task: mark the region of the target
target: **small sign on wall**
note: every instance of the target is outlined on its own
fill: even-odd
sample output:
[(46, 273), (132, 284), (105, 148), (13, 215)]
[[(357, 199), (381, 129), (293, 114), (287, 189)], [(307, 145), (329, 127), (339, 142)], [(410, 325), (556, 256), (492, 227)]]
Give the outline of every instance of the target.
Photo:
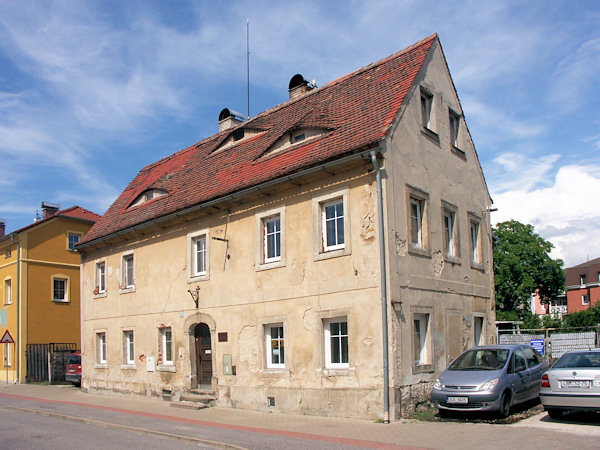
[(147, 371), (150, 372), (154, 372), (155, 370), (155, 357), (153, 356), (148, 356), (146, 357), (146, 361)]

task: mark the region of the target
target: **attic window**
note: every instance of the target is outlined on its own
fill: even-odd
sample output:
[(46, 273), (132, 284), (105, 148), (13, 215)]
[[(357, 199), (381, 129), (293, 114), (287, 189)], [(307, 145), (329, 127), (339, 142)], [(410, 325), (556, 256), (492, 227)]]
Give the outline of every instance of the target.
[(303, 131), (302, 133), (298, 133), (292, 136), (292, 143), (296, 143), (301, 141), (305, 139), (306, 137), (306, 135)]
[(164, 190), (158, 189), (148, 189), (138, 196), (131, 206), (137, 206), (156, 198), (163, 196), (168, 194), (168, 192)]
[(238, 141), (244, 138), (245, 132), (244, 134), (244, 129), (240, 129), (233, 132), (232, 137), (234, 141)]

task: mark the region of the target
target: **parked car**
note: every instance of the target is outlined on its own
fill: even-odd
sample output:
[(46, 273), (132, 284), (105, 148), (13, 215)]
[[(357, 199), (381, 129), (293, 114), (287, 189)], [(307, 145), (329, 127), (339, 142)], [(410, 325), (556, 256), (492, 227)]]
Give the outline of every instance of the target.
[(70, 382), (76, 385), (81, 385), (81, 372), (82, 374), (81, 365), (81, 356), (80, 352), (72, 352), (67, 358), (65, 379)]
[(551, 418), (560, 418), (564, 412), (587, 411), (600, 411), (600, 348), (591, 350), (585, 350), (569, 351), (559, 358), (552, 367), (543, 375), (540, 393), (540, 400), (545, 410)]
[(535, 349), (525, 344), (516, 344), (512, 345), (495, 345), (474, 347), (464, 352), (454, 360), (435, 382), (430, 396), (442, 416), (451, 411), (497, 411), (501, 417), (508, 417), (512, 406), (538, 397), (543, 373), (549, 366)]

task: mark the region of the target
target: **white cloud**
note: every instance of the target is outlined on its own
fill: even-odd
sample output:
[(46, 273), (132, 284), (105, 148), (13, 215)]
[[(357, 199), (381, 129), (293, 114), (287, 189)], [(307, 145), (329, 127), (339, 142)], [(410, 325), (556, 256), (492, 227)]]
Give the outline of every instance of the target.
[(595, 197), (600, 191), (600, 166), (591, 166), (570, 165), (560, 167), (549, 187), (533, 188), (525, 183), (522, 188), (515, 187), (498, 194), (491, 193), (498, 211), (491, 216), (496, 223), (512, 219), (533, 225), (537, 233), (556, 245), (552, 255), (564, 259), (568, 267), (584, 262), (588, 258), (594, 258), (600, 255), (600, 211), (595, 205)]

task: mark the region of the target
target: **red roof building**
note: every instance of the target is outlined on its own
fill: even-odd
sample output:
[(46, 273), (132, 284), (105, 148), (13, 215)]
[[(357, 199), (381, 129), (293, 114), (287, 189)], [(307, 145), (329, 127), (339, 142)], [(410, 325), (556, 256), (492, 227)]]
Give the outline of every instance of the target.
[(600, 301), (600, 257), (575, 266), (565, 269), (566, 279), (565, 281), (566, 285), (568, 309), (569, 313), (580, 311), (588, 309), (592, 306), (598, 305)]
[(448, 362), (469, 346), (494, 341), (494, 309), (489, 212), (491, 201), (465, 118), (437, 35), (433, 35), (397, 53), (316, 88), (298, 74), (289, 83), (290, 100), (246, 120), (227, 107), (220, 112), (218, 133), (142, 169), (78, 246), (83, 255), (83, 390), (101, 391), (106, 389), (201, 402), (198, 389), (220, 406), (390, 420), (411, 414), (417, 405), (429, 402), (430, 387)]

